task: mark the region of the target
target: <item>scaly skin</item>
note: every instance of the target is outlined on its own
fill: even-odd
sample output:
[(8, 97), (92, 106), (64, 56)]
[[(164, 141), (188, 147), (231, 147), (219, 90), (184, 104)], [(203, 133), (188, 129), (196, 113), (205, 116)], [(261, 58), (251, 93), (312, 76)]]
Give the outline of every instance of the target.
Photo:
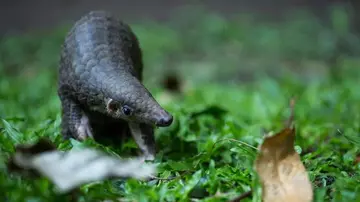
[(154, 159), (155, 153), (154, 126), (166, 127), (172, 124), (172, 116), (160, 106), (147, 89), (142, 85), (142, 72), (143, 68), (142, 53), (137, 38), (128, 25), (104, 11), (91, 11), (76, 22), (67, 35), (61, 52), (58, 85), (58, 93), (62, 108), (62, 134), (67, 138), (75, 138), (79, 140), (83, 140), (89, 137), (93, 137), (109, 135), (114, 137), (132, 135), (147, 159)]

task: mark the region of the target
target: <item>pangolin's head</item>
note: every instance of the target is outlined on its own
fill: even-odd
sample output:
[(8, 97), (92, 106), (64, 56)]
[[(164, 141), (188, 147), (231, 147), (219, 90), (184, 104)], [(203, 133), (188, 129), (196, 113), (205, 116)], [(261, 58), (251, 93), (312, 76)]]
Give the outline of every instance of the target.
[(159, 104), (148, 90), (134, 77), (127, 77), (125, 82), (118, 86), (114, 86), (116, 90), (114, 91), (113, 95), (109, 97), (106, 101), (106, 107), (107, 113), (113, 117), (123, 119), (129, 121), (140, 123), (144, 123), (159, 127), (166, 127), (171, 125), (173, 121), (173, 116), (163, 108)]

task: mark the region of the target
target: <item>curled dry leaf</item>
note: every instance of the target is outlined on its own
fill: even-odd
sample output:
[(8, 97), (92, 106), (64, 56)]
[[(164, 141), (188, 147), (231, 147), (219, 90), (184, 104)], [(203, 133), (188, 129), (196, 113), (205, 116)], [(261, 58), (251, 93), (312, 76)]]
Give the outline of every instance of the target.
[(21, 169), (26, 170), (33, 170), (40, 174), (45, 176), (51, 180), (57, 187), (59, 192), (68, 192), (81, 185), (87, 183), (117, 177), (144, 179), (148, 178), (155, 173), (155, 166), (145, 164), (142, 158), (130, 160), (124, 160), (111, 156), (105, 154), (99, 151), (93, 149), (73, 150), (66, 152), (46, 149), (42, 152), (30, 152), (38, 149), (34, 148), (43, 144), (36, 144), (26, 149), (18, 149), (13, 156), (9, 164), (17, 167), (17, 171)]
[(309, 181), (307, 172), (301, 161), (300, 157), (294, 148), (295, 132), (295, 128), (285, 128), (280, 132), (270, 137), (266, 137), (262, 145), (261, 145), (259, 153), (255, 163), (255, 168), (260, 178), (263, 192), (263, 202), (308, 202), (312, 201), (313, 195), (311, 182)]

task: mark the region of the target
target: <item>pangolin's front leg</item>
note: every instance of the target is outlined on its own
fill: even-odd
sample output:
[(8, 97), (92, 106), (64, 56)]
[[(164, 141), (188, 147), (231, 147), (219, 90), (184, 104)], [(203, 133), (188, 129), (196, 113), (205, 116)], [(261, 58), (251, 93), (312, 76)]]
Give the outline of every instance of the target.
[(62, 108), (62, 135), (66, 138), (74, 138), (81, 141), (81, 140), (85, 140), (87, 138), (93, 138), (93, 136), (88, 117), (87, 116), (82, 110), (78, 104), (72, 99), (63, 95), (60, 97)]
[(155, 159), (156, 151), (156, 147), (154, 133), (154, 127), (143, 123), (136, 123), (132, 122), (128, 124), (132, 135), (135, 140), (136, 143), (140, 149), (143, 153), (145, 160), (153, 160)]

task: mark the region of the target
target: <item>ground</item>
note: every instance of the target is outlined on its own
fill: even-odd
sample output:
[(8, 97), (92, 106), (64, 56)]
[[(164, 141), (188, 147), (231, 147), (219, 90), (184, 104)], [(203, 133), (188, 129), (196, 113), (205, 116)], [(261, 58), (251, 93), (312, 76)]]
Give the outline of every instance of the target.
[[(345, 43), (350, 53), (356, 53), (359, 41), (355, 36), (348, 32), (344, 16), (339, 12), (333, 27), (324, 27), (308, 14), (296, 16), (283, 24), (265, 24), (255, 23), (249, 18), (242, 18), (236, 21), (228, 21), (217, 16), (197, 13), (203, 17), (185, 19), (174, 22), (171, 28), (155, 24), (132, 24), (144, 50), (146, 69), (145, 83), (156, 98), (175, 117), (173, 126), (156, 130), (156, 139), (160, 149), (155, 161), (158, 165), (158, 177), (165, 178), (172, 176), (179, 176), (170, 180), (155, 180), (144, 182), (133, 179), (123, 180), (114, 179), (95, 184), (86, 184), (78, 196), (81, 201), (101, 200), (119, 198), (132, 201), (226, 201), (259, 185), (253, 168), (256, 152), (252, 147), (259, 147), (266, 132), (278, 132), (289, 115), (288, 104), (293, 96), (296, 100), (295, 115), (296, 137), (295, 146), (307, 170), (314, 189), (315, 201), (355, 201), (360, 199), (360, 165), (358, 159), (360, 142), (359, 135), (360, 111), (357, 68), (360, 64), (356, 54), (338, 54), (336, 43)], [(91, 141), (82, 143), (62, 140), (60, 133), (60, 106), (56, 91), (56, 70), (59, 49), (66, 27), (47, 33), (9, 37), (1, 45), (0, 113), (1, 123), (0, 188), (5, 201), (64, 201), (68, 195), (56, 195), (50, 182), (43, 178), (35, 180), (9, 173), (4, 163), (14, 152), (14, 145), (35, 142), (42, 137), (47, 137), (62, 151), (86, 146), (99, 148), (107, 152), (115, 152), (126, 157), (134, 146), (133, 142), (117, 148), (103, 147)], [(168, 70), (175, 71), (178, 78), (185, 86), (183, 91), (169, 102), (161, 82)], [(261, 197), (258, 191), (244, 201), (256, 201)], [(227, 137), (247, 144), (230, 141), (220, 141)], [(191, 28), (182, 31), (183, 24)], [(336, 69), (329, 73), (329, 67)], [(344, 42), (344, 38), (352, 42)]]

